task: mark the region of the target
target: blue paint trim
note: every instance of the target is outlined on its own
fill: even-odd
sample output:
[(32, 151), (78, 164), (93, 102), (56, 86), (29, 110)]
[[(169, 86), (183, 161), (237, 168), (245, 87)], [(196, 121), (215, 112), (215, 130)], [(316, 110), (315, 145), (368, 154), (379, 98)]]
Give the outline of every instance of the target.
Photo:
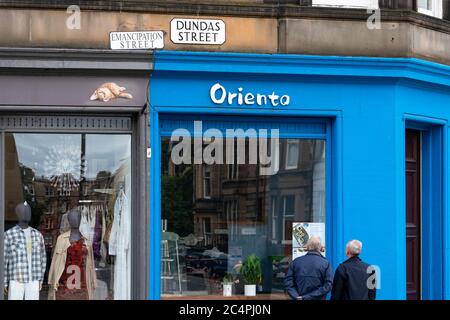
[(443, 268), (444, 272), (443, 277), (443, 299), (450, 300), (450, 232), (450, 222), (449, 201), (450, 197), (449, 190), (450, 192), (449, 183), (449, 176), (450, 172), (449, 167), (449, 158), (448, 153), (450, 149), (449, 147), (449, 143), (448, 124), (443, 127), (443, 196), (443, 233)]
[(150, 278), (150, 287), (149, 298), (152, 300), (160, 300), (160, 281), (161, 247), (160, 243), (161, 235), (161, 200), (160, 196), (161, 192), (161, 160), (160, 140), (159, 131), (159, 116), (157, 112), (151, 108), (150, 117), (150, 128), (151, 132), (150, 143), (152, 150), (152, 156), (150, 160)]
[(166, 51), (156, 51), (155, 56), (155, 73), (164, 73), (164, 71), (177, 72), (228, 73), (268, 74), (266, 75), (294, 74), (332, 76), (352, 76), (367, 77), (404, 78), (422, 81), (446, 86), (450, 85), (450, 66), (414, 58), (351, 57), (272, 54), (244, 54), (238, 53)]
[[(224, 136), (226, 131), (230, 129), (234, 130), (239, 129), (245, 130), (249, 129), (253, 129), (257, 130), (270, 128), (274, 129), (278, 129), (279, 138), (327, 139), (327, 123), (318, 118), (302, 118), (272, 117), (266, 117), (260, 116), (256, 117), (242, 116), (237, 117), (229, 114), (226, 116), (221, 115), (211, 116), (206, 116), (202, 113), (197, 115), (189, 114), (179, 115), (181, 114), (171, 114), (161, 113), (160, 120), (160, 135), (165, 136), (171, 136), (173, 132), (174, 128), (181, 128), (189, 131), (189, 136), (195, 136), (199, 134), (203, 136), (207, 130), (212, 128), (221, 130)], [(202, 132), (194, 132), (194, 121), (201, 120)], [(270, 130), (267, 133), (268, 136), (272, 135)]]
[(447, 226), (445, 224), (448, 214), (445, 209), (447, 206), (447, 200), (445, 196), (447, 188), (447, 181), (446, 177), (448, 173), (447, 167), (443, 165), (447, 159), (443, 156), (447, 153), (445, 129), (448, 123), (445, 120), (415, 115), (405, 114), (405, 129), (414, 129), (422, 132), (422, 206), (422, 221), (421, 226), (422, 252), (421, 256), (422, 260), (422, 299), (427, 300), (444, 299), (446, 295), (444, 290), (447, 282), (446, 266), (444, 245)]
[(327, 168), (329, 173), (327, 181), (330, 185), (327, 190), (330, 200), (325, 203), (331, 207), (327, 207), (327, 212), (330, 212), (329, 220), (332, 224), (331, 235), (327, 234), (328, 239), (332, 239), (331, 246), (333, 260), (332, 258), (331, 262), (335, 269), (340, 262), (345, 260), (345, 253), (343, 248), (345, 244), (344, 233), (343, 195), (343, 118), (341, 114), (338, 116), (334, 118), (329, 131), (330, 156), (328, 157)]

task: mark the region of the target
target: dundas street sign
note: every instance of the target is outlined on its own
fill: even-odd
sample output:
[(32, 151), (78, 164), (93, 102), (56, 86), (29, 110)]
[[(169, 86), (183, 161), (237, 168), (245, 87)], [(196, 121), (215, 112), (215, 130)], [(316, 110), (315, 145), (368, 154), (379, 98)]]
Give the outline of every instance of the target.
[(183, 19), (173, 19), (171, 22), (171, 42), (178, 44), (190, 44), (213, 45), (221, 45), (225, 43), (226, 33), (226, 27), (224, 21), (220, 20), (206, 19)]
[(137, 50), (156, 49), (160, 49), (164, 48), (164, 35), (163, 31), (139, 31), (137, 32), (110, 32), (110, 45), (111, 49), (116, 50)]

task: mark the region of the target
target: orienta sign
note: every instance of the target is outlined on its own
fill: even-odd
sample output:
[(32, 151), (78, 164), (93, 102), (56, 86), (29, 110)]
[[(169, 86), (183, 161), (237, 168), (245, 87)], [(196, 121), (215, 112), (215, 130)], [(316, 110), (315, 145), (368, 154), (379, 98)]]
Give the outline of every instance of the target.
[(210, 98), (213, 103), (219, 105), (225, 105), (223, 104), (231, 105), (236, 104), (240, 106), (248, 106), (252, 105), (263, 106), (270, 106), (274, 107), (283, 106), (288, 106), (290, 103), (290, 96), (285, 94), (279, 94), (274, 91), (264, 94), (256, 92), (252, 92), (244, 91), (244, 87), (238, 87), (237, 90), (232, 91), (228, 90), (222, 85), (219, 83), (215, 83), (210, 89)]
[(221, 45), (225, 43), (226, 31), (225, 23), (221, 20), (203, 19), (173, 19), (171, 22), (171, 42), (178, 44), (191, 44), (214, 45)]

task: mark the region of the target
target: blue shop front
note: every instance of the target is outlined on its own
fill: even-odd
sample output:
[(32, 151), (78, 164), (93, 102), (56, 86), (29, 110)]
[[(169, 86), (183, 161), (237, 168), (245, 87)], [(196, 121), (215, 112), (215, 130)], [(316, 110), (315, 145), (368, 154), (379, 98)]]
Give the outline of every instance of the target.
[[(150, 136), (152, 154), (150, 168), (150, 299), (232, 298), (245, 295), (245, 279), (239, 270), (245, 258), (259, 259), (261, 263), (260, 283), (256, 288), (258, 298), (285, 299), (283, 280), (291, 259), (304, 254), (304, 244), (312, 235), (319, 235), (324, 245), (324, 253), (335, 269), (345, 258), (345, 244), (356, 238), (363, 243), (361, 258), (372, 265), (377, 272), (377, 299), (450, 299), (449, 175), (450, 67), (413, 58), (375, 58), (160, 51), (155, 54), (155, 67), (150, 84)], [(231, 297), (224, 297), (223, 283), (233, 282)]]

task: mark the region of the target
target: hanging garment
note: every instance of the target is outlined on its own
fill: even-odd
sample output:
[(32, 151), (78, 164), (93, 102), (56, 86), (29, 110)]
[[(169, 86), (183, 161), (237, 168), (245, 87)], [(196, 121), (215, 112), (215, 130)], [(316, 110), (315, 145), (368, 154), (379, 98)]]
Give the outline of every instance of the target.
[(38, 281), (32, 281), (27, 283), (23, 283), (16, 281), (12, 280), (9, 284), (8, 295), (8, 300), (39, 300), (40, 282)]
[[(89, 299), (86, 282), (86, 263), (88, 252), (84, 239), (82, 237), (80, 240), (73, 242), (67, 250), (66, 262), (64, 271), (59, 280), (58, 290), (56, 292), (56, 300), (87, 300)], [(75, 281), (72, 280), (73, 276), (77, 274), (78, 271), (73, 270), (76, 268), (79, 272), (80, 278)]]
[(4, 284), (6, 288), (10, 281), (16, 281), (22, 283), (29, 283), (35, 281), (43, 282), (46, 266), (46, 253), (44, 240), (42, 234), (34, 228), (28, 227), (31, 239), (31, 263), (28, 262), (27, 247), (27, 242), (24, 230), (20, 226), (16, 226), (5, 232), (4, 245)]
[[(67, 270), (67, 259), (80, 263), (79, 256), (81, 252), (85, 258), (83, 265), (84, 269), (82, 273), (81, 279), (84, 279), (85, 284), (87, 291), (87, 296), (90, 300), (94, 298), (94, 291), (96, 287), (96, 275), (92, 250), (92, 247), (87, 239), (83, 237), (83, 244), (81, 249), (78, 247), (74, 247), (69, 251), (73, 244), (70, 243), (70, 231), (59, 236), (56, 243), (48, 277), (48, 283), (50, 288), (49, 293), (49, 300), (55, 300), (56, 294), (60, 287), (60, 280), (64, 279), (64, 275)], [(70, 300), (70, 294), (65, 297)], [(74, 272), (68, 272), (72, 274)]]
[(88, 242), (92, 244), (93, 242), (95, 227), (95, 210), (92, 210), (93, 206), (89, 207), (83, 206), (79, 208), (79, 209), (81, 213), (81, 220), (80, 224), (79, 229), (83, 236), (84, 237), (88, 240)]
[(100, 268), (101, 267), (105, 267), (106, 265), (106, 261), (108, 253), (108, 252), (105, 240), (106, 232), (106, 221), (107, 211), (106, 206), (102, 206), (102, 212), (101, 210), (102, 216), (102, 221), (101, 240), (100, 251), (101, 259), (99, 263)]
[(94, 259), (97, 260), (101, 259), (101, 253), (102, 237), (103, 221), (102, 216), (102, 212), (99, 207), (96, 207), (95, 212), (95, 220), (93, 238), (92, 245), (93, 247)]
[(68, 214), (67, 212), (63, 214), (61, 218), (60, 225), (59, 234), (65, 233), (66, 232), (70, 230), (70, 225), (68, 219)]
[(131, 268), (131, 252), (130, 248), (131, 226), (131, 215), (128, 200), (123, 190), (120, 190), (114, 206), (114, 218), (109, 243), (109, 254), (116, 256), (115, 260), (114, 277), (114, 300), (127, 300), (131, 298), (131, 279), (129, 271)]

